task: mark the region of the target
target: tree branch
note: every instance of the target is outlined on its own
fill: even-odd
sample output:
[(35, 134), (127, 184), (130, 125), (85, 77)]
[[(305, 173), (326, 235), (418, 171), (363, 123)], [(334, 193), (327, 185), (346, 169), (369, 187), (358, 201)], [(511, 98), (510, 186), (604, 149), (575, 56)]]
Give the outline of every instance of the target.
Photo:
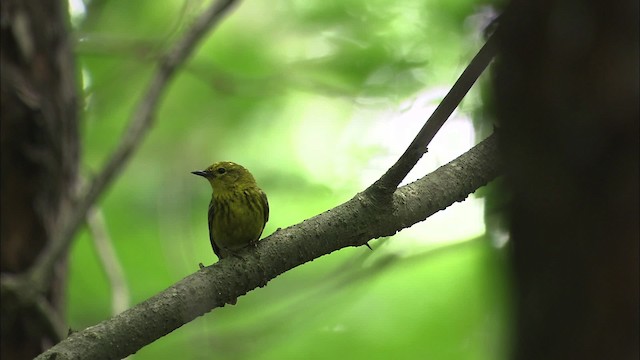
[(98, 208), (92, 207), (87, 214), (87, 224), (89, 228), (97, 256), (107, 277), (111, 291), (111, 307), (112, 315), (115, 315), (129, 308), (130, 295), (122, 266), (119, 261), (109, 234), (102, 211)]
[(159, 60), (158, 70), (152, 79), (144, 96), (140, 101), (120, 142), (96, 177), (67, 213), (62, 215), (62, 225), (42, 252), (29, 272), (28, 278), (39, 288), (43, 288), (54, 265), (68, 247), (80, 225), (84, 222), (87, 212), (122, 170), (138, 147), (153, 124), (155, 119), (155, 111), (168, 83), (172, 78), (175, 72), (191, 54), (199, 42), (209, 30), (219, 23), (223, 17), (236, 0), (221, 0), (215, 2), (199, 17), (181, 40)]
[(50, 336), (51, 340), (56, 342), (61, 341), (66, 337), (68, 329), (65, 322), (54, 307), (48, 302), (46, 298), (21, 277), (17, 275), (3, 273), (0, 277), (0, 298), (7, 308), (8, 313), (12, 313), (12, 317), (17, 315), (21, 309), (28, 308), (34, 311), (29, 313), (35, 318), (30, 321), (44, 328), (46, 334)]
[(495, 33), (489, 37), (485, 44), (471, 61), (450, 90), (434, 111), (412, 142), (393, 166), (365, 191), (375, 198), (383, 198), (392, 194), (413, 167), (427, 150), (428, 145), (455, 109), (460, 103), (471, 87), (486, 68), (496, 54)]
[(373, 206), (369, 199), (360, 193), (350, 200), (334, 208), (291, 227), (277, 231), (258, 243), (255, 249), (244, 252), (241, 258), (232, 257), (224, 259), (189, 276), (142, 303), (112, 318), (72, 335), (36, 358), (39, 359), (112, 359), (125, 357), (201, 315), (232, 301), (255, 288), (265, 286), (268, 281), (293, 268), (339, 249), (349, 246), (359, 246), (374, 238), (391, 235), (418, 222), (458, 201), (464, 200), (467, 196), (499, 175), (501, 171), (498, 155), (496, 136), (492, 135), (466, 153), (419, 180), (395, 190), (390, 207)]

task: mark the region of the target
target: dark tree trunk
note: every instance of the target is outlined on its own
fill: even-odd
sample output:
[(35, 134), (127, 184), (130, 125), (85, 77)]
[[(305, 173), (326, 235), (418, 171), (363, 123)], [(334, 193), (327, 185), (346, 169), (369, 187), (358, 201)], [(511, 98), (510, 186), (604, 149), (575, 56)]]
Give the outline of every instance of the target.
[(516, 305), (515, 359), (637, 359), (639, 355), (639, 182), (638, 1), (592, 1), (515, 1), (511, 13), (504, 17), (505, 32), (501, 35), (501, 55), (496, 67), (496, 101), (501, 144), (507, 167), (507, 182), (512, 192), (510, 211)]
[[(0, 108), (1, 170), (1, 271), (5, 274), (20, 274), (29, 268), (46, 244), (59, 229), (61, 210), (69, 205), (76, 181), (79, 151), (75, 69), (68, 32), (68, 15), (65, 1), (17, 0), (2, 0), (0, 16), (1, 35), (1, 104)], [(51, 344), (51, 337), (32, 306), (26, 306), (13, 297), (3, 295), (1, 313), (1, 354), (3, 359), (31, 359)], [(64, 260), (61, 260), (52, 282), (45, 291), (46, 299), (61, 316), (63, 309)]]

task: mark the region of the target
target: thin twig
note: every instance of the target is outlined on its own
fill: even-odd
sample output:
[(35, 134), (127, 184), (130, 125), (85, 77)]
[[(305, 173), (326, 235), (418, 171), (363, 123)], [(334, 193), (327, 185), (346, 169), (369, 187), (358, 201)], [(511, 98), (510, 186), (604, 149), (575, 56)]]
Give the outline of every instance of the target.
[(55, 343), (61, 341), (67, 337), (68, 332), (68, 328), (65, 321), (59, 314), (57, 310), (47, 300), (44, 296), (39, 296), (35, 303), (36, 312), (40, 317), (40, 323), (44, 325)]
[(68, 329), (64, 320), (53, 306), (49, 302), (43, 293), (32, 287), (30, 282), (21, 275), (4, 273), (1, 275), (0, 288), (0, 293), (3, 301), (23, 309), (30, 309), (30, 313), (36, 316), (33, 322), (44, 328), (46, 333), (50, 336), (52, 341), (56, 343), (66, 338)]
[(382, 195), (387, 198), (393, 193), (404, 178), (427, 150), (428, 145), (455, 109), (460, 103), (471, 87), (483, 72), (496, 54), (495, 33), (489, 37), (485, 44), (471, 61), (450, 90), (434, 111), (412, 142), (393, 166), (365, 191), (378, 198)]
[(62, 216), (62, 223), (61, 230), (54, 235), (40, 255), (29, 273), (29, 277), (38, 287), (43, 288), (55, 263), (66, 250), (79, 227), (84, 221), (88, 211), (122, 170), (138, 147), (153, 124), (155, 119), (155, 111), (168, 82), (173, 76), (178, 67), (184, 63), (208, 31), (220, 22), (220, 21), (236, 0), (222, 0), (214, 3), (201, 15), (197, 19), (181, 40), (177, 42), (167, 54), (160, 59), (157, 71), (151, 81), (145, 94), (135, 110), (119, 144), (109, 158), (106, 164), (71, 209), (66, 216)]
[(92, 207), (87, 214), (87, 224), (89, 228), (96, 252), (104, 270), (110, 285), (112, 302), (111, 307), (113, 316), (127, 309), (130, 301), (129, 289), (126, 282), (123, 269), (119, 261), (112, 242), (107, 230), (106, 224), (102, 212), (99, 208)]

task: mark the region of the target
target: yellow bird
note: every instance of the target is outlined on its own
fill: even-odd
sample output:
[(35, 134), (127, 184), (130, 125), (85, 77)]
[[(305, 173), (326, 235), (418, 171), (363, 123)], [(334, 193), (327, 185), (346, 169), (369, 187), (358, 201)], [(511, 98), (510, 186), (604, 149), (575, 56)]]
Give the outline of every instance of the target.
[(232, 162), (223, 161), (215, 163), (204, 170), (191, 172), (207, 179), (212, 187), (212, 196), (208, 210), (208, 221), (210, 241), (214, 252), (220, 260), (251, 244), (255, 244), (259, 239), (269, 218), (269, 207), (266, 195), (258, 186), (252, 174), (244, 167)]

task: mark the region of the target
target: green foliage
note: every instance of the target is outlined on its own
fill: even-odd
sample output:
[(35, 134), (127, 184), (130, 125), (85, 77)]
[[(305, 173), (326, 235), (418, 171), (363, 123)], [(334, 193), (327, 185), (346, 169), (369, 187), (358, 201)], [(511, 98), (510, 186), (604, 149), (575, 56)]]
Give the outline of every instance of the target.
[[(145, 299), (215, 259), (208, 240), (206, 211), (211, 191), (189, 172), (223, 159), (246, 165), (269, 197), (271, 218), (264, 231), (264, 236), (339, 204), (359, 192), (378, 155), (386, 155), (387, 144), (408, 144), (408, 139), (384, 138), (385, 143), (371, 144), (367, 139), (379, 122), (380, 115), (429, 88), (450, 86), (477, 47), (467, 21), (482, 4), (471, 1), (322, 1), (243, 1), (203, 42), (195, 54), (173, 79), (159, 107), (153, 130), (101, 202), (110, 235), (130, 289), (132, 305)], [(498, 250), (491, 248), (485, 238), (465, 242), (455, 241), (433, 246), (429, 236), (415, 231), (372, 243), (375, 249), (345, 249), (288, 272), (262, 288), (238, 299), (238, 305), (218, 309), (142, 349), (135, 359), (230, 359), (365, 358), (495, 359), (504, 357), (509, 314), (505, 270)], [(97, 170), (118, 141), (155, 68), (155, 59), (183, 34), (205, 4), (199, 1), (93, 0), (87, 3), (87, 13), (76, 19), (78, 64), (84, 75), (83, 171), (88, 177)], [(73, 246), (68, 294), (68, 318), (71, 328), (80, 329), (110, 317), (110, 287), (87, 232), (81, 233)]]

